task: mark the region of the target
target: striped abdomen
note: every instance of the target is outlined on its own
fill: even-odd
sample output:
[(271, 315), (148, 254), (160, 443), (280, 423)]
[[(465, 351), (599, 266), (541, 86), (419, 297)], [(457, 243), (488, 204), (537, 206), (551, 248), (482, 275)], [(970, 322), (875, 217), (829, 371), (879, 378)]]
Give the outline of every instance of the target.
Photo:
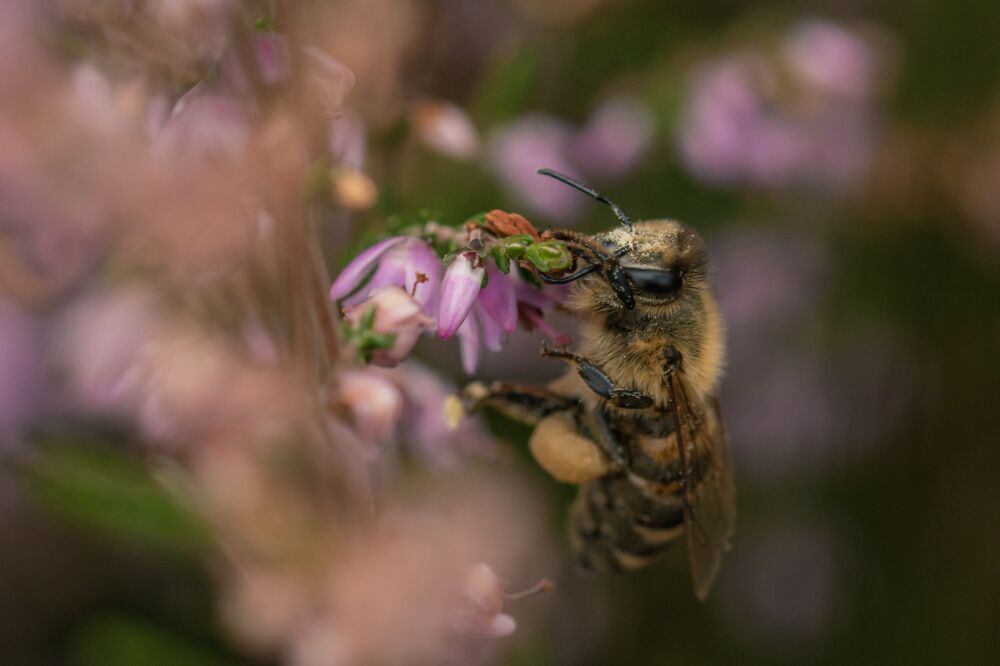
[(580, 566), (593, 572), (621, 572), (636, 569), (648, 564), (675, 539), (683, 533), (683, 505), (679, 494), (664, 493), (667, 487), (623, 472), (603, 476), (582, 486), (570, 514), (571, 539), (575, 558)]

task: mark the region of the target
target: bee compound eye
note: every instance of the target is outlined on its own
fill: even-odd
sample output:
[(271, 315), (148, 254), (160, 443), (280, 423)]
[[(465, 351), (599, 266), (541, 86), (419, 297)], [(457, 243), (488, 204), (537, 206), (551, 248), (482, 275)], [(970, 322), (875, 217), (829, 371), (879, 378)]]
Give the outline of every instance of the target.
[(626, 272), (640, 294), (656, 298), (668, 299), (676, 297), (680, 292), (683, 282), (683, 277), (677, 269), (659, 269), (627, 268)]

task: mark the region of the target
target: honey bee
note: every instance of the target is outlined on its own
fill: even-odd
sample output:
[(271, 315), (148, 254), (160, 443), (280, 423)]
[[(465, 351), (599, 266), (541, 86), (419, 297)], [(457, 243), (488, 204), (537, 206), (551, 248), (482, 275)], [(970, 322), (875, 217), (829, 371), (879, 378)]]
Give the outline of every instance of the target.
[(708, 258), (704, 241), (696, 232), (674, 220), (631, 221), (621, 208), (594, 190), (562, 174), (544, 168), (538, 173), (554, 178), (610, 206), (621, 223), (617, 228), (591, 236), (565, 229), (548, 230), (549, 236), (562, 240), (577, 261), (569, 274), (540, 274), (545, 283), (573, 284), (566, 307), (582, 319), (579, 352), (543, 347), (542, 355), (568, 361), (575, 367), (547, 386), (472, 383), (463, 390), (462, 402), (468, 412), (490, 405), (514, 418), (535, 426), (529, 444), (535, 459), (556, 479), (581, 486), (570, 512), (570, 538), (575, 561), (587, 571), (624, 573), (647, 565), (674, 540), (685, 534), (695, 597), (704, 601), (713, 585), (724, 552), (729, 550), (735, 521), (735, 493), (728, 444), (720, 416), (717, 390), (724, 362), (723, 321), (707, 280)]

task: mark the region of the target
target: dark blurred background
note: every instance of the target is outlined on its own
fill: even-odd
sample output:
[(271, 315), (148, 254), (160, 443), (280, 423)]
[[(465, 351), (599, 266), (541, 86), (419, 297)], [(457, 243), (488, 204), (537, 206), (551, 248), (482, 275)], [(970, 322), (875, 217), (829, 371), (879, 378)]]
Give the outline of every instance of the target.
[[(748, 9), (745, 3), (635, 0), (428, 1), (344, 3), (352, 18), (389, 45), (375, 49), (326, 47), (359, 77), (347, 112), (365, 125), (365, 171), (380, 190), (376, 205), (353, 219), (355, 233), (377, 232), (387, 218), (428, 209), (453, 224), (478, 211), (499, 208), (521, 212), (538, 225), (557, 224), (595, 232), (615, 222), (607, 209), (532, 174), (541, 165), (575, 174), (616, 201), (635, 218), (675, 217), (707, 237), (728, 325), (729, 361), (721, 396), (736, 462), (739, 516), (736, 540), (711, 598), (701, 605), (691, 595), (683, 549), (675, 548), (657, 565), (626, 577), (594, 578), (574, 574), (564, 559), (555, 593), (516, 605), (519, 632), (499, 645), (499, 664), (995, 663), (1000, 656), (1000, 526), (996, 413), (1000, 376), (1000, 8), (988, 2), (784, 2)], [(41, 475), (41, 503), (0, 482), (0, 641), (13, 663), (137, 664), (148, 651), (133, 644), (164, 645), (164, 663), (224, 663), (232, 657), (215, 628), (209, 583), (190, 549), (159, 548), (155, 529), (139, 542), (106, 539), (85, 507), (74, 517), (72, 485)], [(489, 422), (548, 501), (539, 510), (557, 537), (573, 490), (549, 480), (526, 455), (527, 430), (495, 416)], [(502, 353), (485, 356), (481, 376), (544, 382), (563, 368), (536, 358), (539, 336), (519, 333)], [(434, 340), (422, 345), (420, 356), (464, 382), (453, 351)], [(358, 245), (341, 231), (327, 233), (333, 273)], [(172, 519), (154, 491), (138, 481), (130, 489), (154, 513)], [(167, 640), (177, 632), (201, 646), (189, 653)], [(13, 322), (3, 335), (32, 336), (30, 325)], [(6, 411), (15, 413), (19, 389), (1, 395)], [(424, 115), (407, 116), (414, 100), (425, 100)]]

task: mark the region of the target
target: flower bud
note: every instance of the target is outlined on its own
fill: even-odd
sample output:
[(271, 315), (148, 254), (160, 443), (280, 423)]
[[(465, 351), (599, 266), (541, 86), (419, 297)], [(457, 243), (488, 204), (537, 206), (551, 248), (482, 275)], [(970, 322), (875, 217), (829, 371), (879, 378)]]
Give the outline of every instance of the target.
[(449, 266), (442, 281), (438, 318), (438, 334), (442, 339), (447, 338), (454, 334), (467, 317), (481, 289), (485, 268), (482, 260), (475, 252), (467, 251), (456, 256)]
[(556, 272), (566, 270), (572, 266), (573, 260), (572, 256), (562, 243), (552, 240), (534, 244), (527, 248), (524, 255), (538, 270), (545, 272)]

